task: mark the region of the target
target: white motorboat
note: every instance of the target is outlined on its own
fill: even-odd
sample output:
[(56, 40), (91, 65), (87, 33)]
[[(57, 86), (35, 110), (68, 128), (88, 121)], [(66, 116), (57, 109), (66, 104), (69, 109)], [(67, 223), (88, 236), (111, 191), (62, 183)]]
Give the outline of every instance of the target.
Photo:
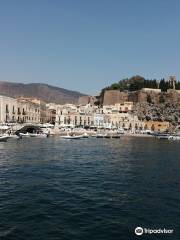
[(71, 135), (67, 135), (65, 136), (61, 136), (61, 138), (66, 139), (82, 139), (83, 137), (83, 135), (75, 135), (69, 136)]
[(159, 139), (169, 139), (170, 135), (168, 134), (159, 134), (155, 136)]
[(31, 137), (44, 138), (48, 137), (48, 134), (42, 133), (32, 133), (26, 132), (28, 133), (20, 133), (19, 135), (24, 138), (25, 137)]
[(0, 135), (0, 142), (7, 142), (7, 141), (9, 137), (7, 134), (3, 134), (5, 135)]
[(172, 135), (170, 136), (169, 136), (168, 140), (180, 140), (180, 136)]
[(48, 134), (42, 133), (30, 133), (30, 137), (44, 138), (47, 138), (48, 136)]
[(97, 134), (93, 134), (93, 135), (90, 136), (92, 137), (97, 137)]
[(103, 138), (108, 135), (106, 134), (98, 134), (97, 133), (96, 138)]
[(15, 134), (11, 134), (7, 137), (10, 139), (20, 139), (22, 137)]
[(83, 134), (83, 138), (89, 138), (89, 136), (86, 132)]
[(18, 134), (22, 137), (30, 137), (30, 133), (26, 132), (28, 133), (20, 133)]

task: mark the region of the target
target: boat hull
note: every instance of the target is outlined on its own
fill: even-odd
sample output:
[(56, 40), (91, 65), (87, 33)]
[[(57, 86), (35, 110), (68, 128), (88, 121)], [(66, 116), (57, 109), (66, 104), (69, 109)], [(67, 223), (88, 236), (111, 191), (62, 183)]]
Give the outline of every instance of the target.
[(78, 139), (82, 139), (84, 137), (82, 136), (61, 136), (62, 139), (72, 140), (71, 139), (73, 140), (74, 138), (75, 140)]
[(0, 136), (0, 142), (7, 142), (8, 138), (8, 136)]

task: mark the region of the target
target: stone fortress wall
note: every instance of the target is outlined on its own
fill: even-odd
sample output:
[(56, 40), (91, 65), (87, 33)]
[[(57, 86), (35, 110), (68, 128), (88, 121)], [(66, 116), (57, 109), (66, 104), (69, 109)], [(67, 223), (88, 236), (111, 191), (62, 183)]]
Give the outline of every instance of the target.
[(131, 92), (121, 92), (118, 90), (107, 90), (105, 91), (103, 100), (102, 104), (105, 105), (113, 105), (116, 103), (121, 103), (129, 101), (135, 103), (133, 104), (140, 103), (146, 103), (150, 102), (156, 104), (158, 104), (164, 102), (176, 103), (180, 103), (180, 91), (171, 89), (166, 92), (159, 92), (151, 90), (147, 91), (146, 91), (142, 89), (142, 90)]

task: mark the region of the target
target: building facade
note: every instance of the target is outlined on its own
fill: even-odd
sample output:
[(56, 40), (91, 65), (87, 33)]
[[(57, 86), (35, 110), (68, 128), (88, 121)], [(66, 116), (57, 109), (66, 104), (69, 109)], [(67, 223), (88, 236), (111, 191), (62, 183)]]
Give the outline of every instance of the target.
[(13, 98), (8, 97), (1, 95), (0, 98), (0, 122), (4, 123), (5, 122), (16, 122), (17, 120), (17, 101)]

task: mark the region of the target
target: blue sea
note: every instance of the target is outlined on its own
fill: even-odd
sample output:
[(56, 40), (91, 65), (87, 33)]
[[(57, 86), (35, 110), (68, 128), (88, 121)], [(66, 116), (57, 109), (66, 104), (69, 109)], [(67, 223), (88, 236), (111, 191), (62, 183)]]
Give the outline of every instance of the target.
[[(0, 240), (122, 240), (145, 239), (165, 239), (180, 240), (180, 142), (147, 138), (123, 137), (119, 139), (99, 139), (93, 138), (77, 140), (64, 140), (57, 137), (50, 137), (46, 139), (29, 138), (20, 140), (12, 139), (5, 143), (0, 142)], [(134, 232), (136, 227), (151, 229), (173, 229), (173, 234), (144, 234), (138, 237)]]

